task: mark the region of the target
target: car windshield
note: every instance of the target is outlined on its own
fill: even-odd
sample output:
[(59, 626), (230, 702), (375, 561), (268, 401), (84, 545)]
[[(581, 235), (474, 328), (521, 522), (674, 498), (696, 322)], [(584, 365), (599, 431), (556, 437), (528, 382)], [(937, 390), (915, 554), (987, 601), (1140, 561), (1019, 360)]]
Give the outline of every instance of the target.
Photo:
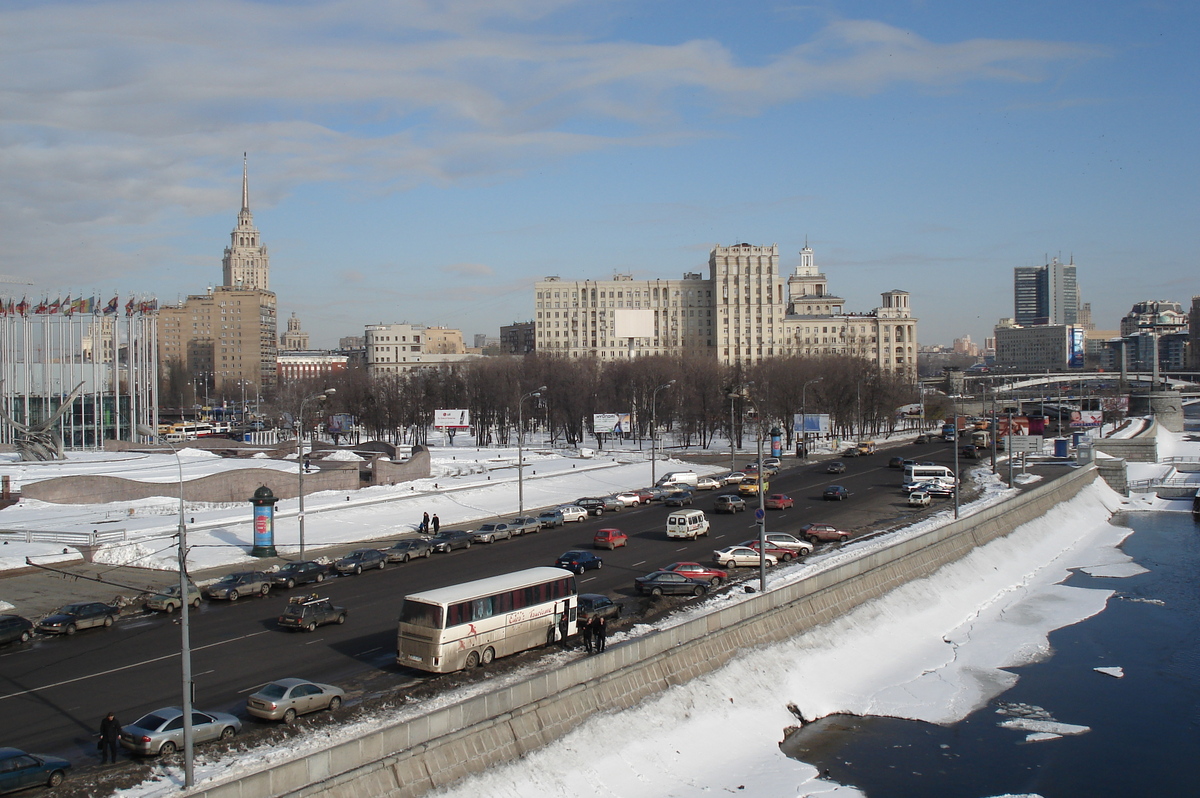
[(259, 692), (259, 695), (267, 698), (274, 699), (282, 698), (286, 693), (286, 689), (284, 686), (277, 683), (270, 683), (262, 688)]

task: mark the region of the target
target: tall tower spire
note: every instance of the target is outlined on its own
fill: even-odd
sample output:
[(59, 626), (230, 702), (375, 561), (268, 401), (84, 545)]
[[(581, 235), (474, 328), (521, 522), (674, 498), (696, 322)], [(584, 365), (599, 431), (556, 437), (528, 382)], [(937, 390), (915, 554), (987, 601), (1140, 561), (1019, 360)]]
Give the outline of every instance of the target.
[(245, 212), (249, 210), (248, 199), (248, 176), (247, 155), (244, 151), (243, 175), (242, 198), (242, 211)]
[(223, 263), (223, 286), (269, 290), (269, 259), (267, 248), (262, 243), (249, 208), (247, 153), (243, 154), (242, 208), (238, 214), (237, 223), (231, 234), (230, 245), (225, 248)]

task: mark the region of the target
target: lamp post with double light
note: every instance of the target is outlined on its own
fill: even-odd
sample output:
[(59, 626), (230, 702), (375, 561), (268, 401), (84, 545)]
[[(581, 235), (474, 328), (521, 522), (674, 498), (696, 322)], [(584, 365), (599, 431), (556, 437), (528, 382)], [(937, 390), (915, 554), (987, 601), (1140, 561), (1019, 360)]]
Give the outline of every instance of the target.
[(759, 532), (759, 545), (760, 563), (759, 567), (760, 585), (760, 591), (765, 593), (767, 588), (766, 557), (765, 500), (763, 454), (764, 420), (756, 403), (750, 395), (748, 388), (743, 387), (740, 394), (743, 399), (749, 403), (753, 411), (757, 425), (756, 437), (757, 441), (757, 467), (756, 471), (757, 479), (758, 508), (756, 512), (756, 519)]
[(523, 404), (525, 399), (533, 397), (540, 397), (547, 387), (543, 386), (521, 396), (518, 402), (518, 483), (519, 515), (524, 516), (523, 493)]
[(668, 388), (675, 384), (676, 380), (672, 379), (666, 383), (655, 388), (652, 394), (651, 446), (651, 485), (655, 484), (656, 478), (656, 398), (658, 392)]
[(299, 553), (299, 559), (304, 561), (305, 547), (304, 479), (305, 467), (303, 448), (305, 430), (304, 419), (305, 405), (310, 401), (326, 401), (330, 395), (336, 393), (336, 388), (328, 388), (323, 391), (306, 397), (301, 400), (297, 422), (298, 491)]
[[(186, 544), (186, 530), (184, 510), (184, 484), (181, 459), (177, 448), (165, 439), (161, 439), (172, 451), (176, 459), (178, 471), (178, 554), (181, 644), (182, 704), (184, 764), (184, 789), (190, 789), (194, 784), (194, 766), (193, 762), (194, 734), (192, 723), (192, 710), (193, 690), (189, 618), (189, 582), (186, 564), (187, 551)], [(157, 438), (155, 431), (146, 425), (138, 425), (137, 432), (148, 438)]]

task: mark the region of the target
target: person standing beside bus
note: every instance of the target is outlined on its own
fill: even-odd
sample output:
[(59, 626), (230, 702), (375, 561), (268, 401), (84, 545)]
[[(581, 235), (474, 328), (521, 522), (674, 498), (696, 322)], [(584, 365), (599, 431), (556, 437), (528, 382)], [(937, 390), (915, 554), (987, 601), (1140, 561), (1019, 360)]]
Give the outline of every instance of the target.
[(603, 653), (606, 646), (606, 641), (607, 627), (605, 617), (597, 615), (591, 622), (591, 634), (593, 638), (593, 644), (597, 653)]

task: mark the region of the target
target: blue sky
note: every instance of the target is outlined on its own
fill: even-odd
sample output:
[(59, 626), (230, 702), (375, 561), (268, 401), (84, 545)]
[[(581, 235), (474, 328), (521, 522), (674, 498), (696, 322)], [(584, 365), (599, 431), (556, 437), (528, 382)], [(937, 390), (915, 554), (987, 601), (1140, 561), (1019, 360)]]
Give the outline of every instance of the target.
[(541, 278), (673, 277), (707, 269), (707, 252), (718, 243), (780, 244), (783, 273), (794, 270), (806, 239), (831, 284), (853, 310), (870, 310), (887, 289), (911, 291), (922, 343), (946, 343), (964, 333), (981, 342), (999, 317), (1012, 315), (1012, 268), (1073, 257), (1098, 327), (1112, 329), (1138, 299), (1190, 300), (1200, 289), (1195, 261), (1200, 242), (1198, 129), (1200, 4), (1192, 2), (758, 2), (571, 0), (283, 2), (135, 0), (36, 1), (0, 5), (0, 272), (8, 295), (140, 294), (171, 301), (221, 281), (220, 258), (239, 209), (242, 151), (249, 151), (251, 209), (269, 251), (281, 316), (297, 313), (319, 347), (376, 322), (409, 321), (496, 335), (500, 325), (532, 317), (532, 283)]

